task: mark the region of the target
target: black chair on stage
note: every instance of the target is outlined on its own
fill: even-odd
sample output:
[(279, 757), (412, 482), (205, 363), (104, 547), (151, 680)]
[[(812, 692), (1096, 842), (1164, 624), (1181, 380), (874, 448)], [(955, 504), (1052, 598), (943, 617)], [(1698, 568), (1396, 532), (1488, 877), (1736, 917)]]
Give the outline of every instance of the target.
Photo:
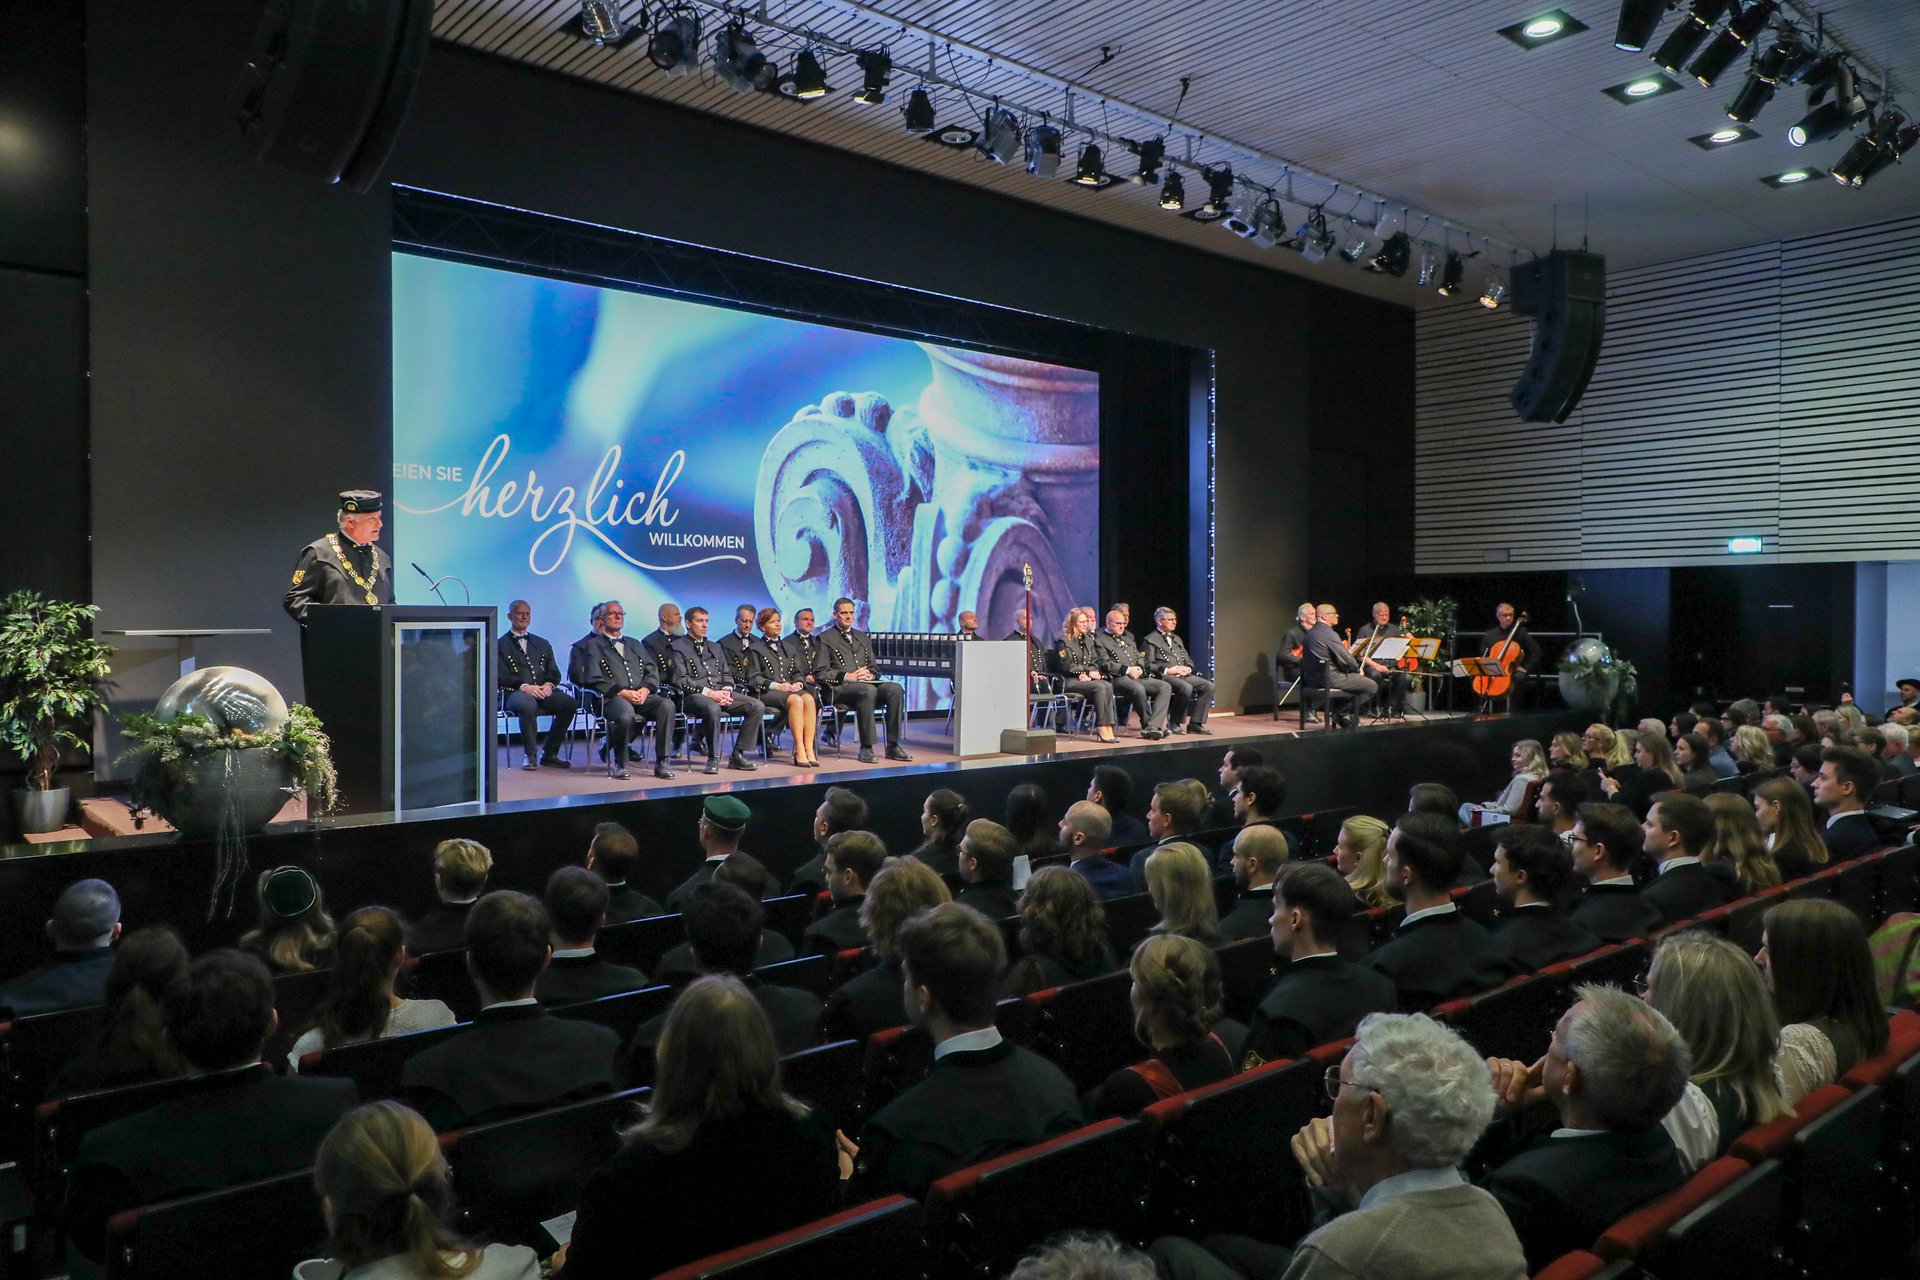
[(1332, 688), (1330, 684), (1330, 671), (1326, 663), (1307, 652), (1302, 655), (1300, 679), (1298, 683), (1299, 727), (1304, 730), (1308, 723), (1309, 712), (1317, 707), (1326, 714), (1329, 725), (1337, 724), (1339, 716), (1344, 714), (1349, 728), (1358, 727), (1358, 699), (1356, 694)]

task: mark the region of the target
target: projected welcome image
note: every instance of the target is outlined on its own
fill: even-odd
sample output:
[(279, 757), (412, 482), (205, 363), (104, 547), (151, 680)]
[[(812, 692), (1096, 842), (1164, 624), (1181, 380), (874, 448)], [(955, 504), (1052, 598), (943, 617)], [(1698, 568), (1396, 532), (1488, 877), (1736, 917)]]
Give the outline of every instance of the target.
[[(1098, 376), (1089, 371), (399, 253), (393, 258), (394, 424), (392, 541), (398, 598), (416, 604), (436, 599), (413, 568), (463, 579), (475, 603), (531, 602), (535, 629), (565, 654), (596, 600), (621, 599), (636, 637), (653, 629), (661, 602), (709, 608), (715, 638), (729, 630), (735, 605), (779, 608), (789, 633), (798, 608), (813, 608), (823, 629), (837, 596), (855, 599), (861, 627), (884, 631), (955, 631), (961, 611), (976, 611), (984, 636), (1006, 636), (1023, 601), (1022, 564), (1032, 565), (1036, 630), (1052, 636), (1070, 604), (1096, 602), (1098, 532)], [(914, 704), (939, 705), (946, 685), (915, 681)], [(460, 583), (445, 584), (448, 601), (463, 602)]]

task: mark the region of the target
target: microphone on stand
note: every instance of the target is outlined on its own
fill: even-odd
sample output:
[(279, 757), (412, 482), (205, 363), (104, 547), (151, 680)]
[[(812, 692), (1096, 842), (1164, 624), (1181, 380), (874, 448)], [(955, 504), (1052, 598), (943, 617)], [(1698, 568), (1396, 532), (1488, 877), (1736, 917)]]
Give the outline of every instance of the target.
[(465, 594), (467, 605), (471, 605), (471, 597), (470, 590), (464, 580), (454, 575), (446, 575), (438, 579), (433, 578), (415, 562), (410, 562), (411, 567), (424, 578), (428, 579), (430, 588), (440, 600), (443, 605), (448, 604), (440, 590), (440, 584), (449, 581), (459, 582)]

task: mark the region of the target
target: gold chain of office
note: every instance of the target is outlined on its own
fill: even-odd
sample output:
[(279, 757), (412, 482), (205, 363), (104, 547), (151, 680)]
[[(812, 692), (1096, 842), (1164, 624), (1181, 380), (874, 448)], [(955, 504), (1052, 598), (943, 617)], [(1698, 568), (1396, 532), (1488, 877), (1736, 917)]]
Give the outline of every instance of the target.
[[(378, 601), (373, 582), (361, 577), (355, 570), (345, 555), (337, 534), (328, 534), (327, 538), (342, 568), (352, 582), (363, 591), (365, 602), (370, 605), (377, 605)], [(369, 548), (372, 552), (373, 573), (376, 580), (378, 573), (378, 549)]]

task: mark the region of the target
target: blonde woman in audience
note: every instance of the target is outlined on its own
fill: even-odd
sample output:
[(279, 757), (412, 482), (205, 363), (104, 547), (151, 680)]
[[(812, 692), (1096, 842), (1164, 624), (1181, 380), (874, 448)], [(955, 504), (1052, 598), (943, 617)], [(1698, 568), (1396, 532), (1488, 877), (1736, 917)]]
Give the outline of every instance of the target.
[(1781, 1077), (1789, 1105), (1821, 1085), (1832, 1084), (1860, 1062), (1883, 1051), (1888, 1039), (1887, 1014), (1881, 1005), (1867, 935), (1859, 918), (1847, 906), (1828, 900), (1796, 900), (1776, 905), (1763, 917), (1763, 941), (1757, 959), (1773, 993), (1774, 1004), (1781, 1023)]
[(1193, 843), (1177, 842), (1158, 847), (1147, 859), (1145, 869), (1149, 895), (1161, 918), (1151, 931), (1156, 934), (1171, 934), (1190, 938), (1210, 946), (1224, 941), (1218, 923), (1217, 903), (1212, 884), (1212, 869), (1206, 856)]
[(1119, 966), (1106, 937), (1106, 919), (1101, 900), (1087, 877), (1069, 867), (1051, 866), (1034, 872), (1019, 900), (1021, 958), (1010, 966), (1002, 987), (1003, 995), (1018, 995), (1086, 980), (1111, 972)]
[(1590, 768), (1591, 764), (1582, 744), (1582, 737), (1568, 730), (1554, 734), (1550, 741), (1548, 752), (1550, 766), (1561, 767), (1576, 771), (1583, 771)]
[(1772, 750), (1763, 730), (1754, 725), (1741, 725), (1733, 734), (1729, 746), (1729, 751), (1735, 761), (1741, 774), (1771, 770), (1776, 767)]
[(1334, 851), (1335, 863), (1364, 910), (1390, 905), (1394, 900), (1386, 885), (1383, 861), (1390, 833), (1387, 823), (1369, 816), (1357, 815), (1345, 820), (1340, 827)]
[(1622, 731), (1616, 740), (1632, 740), (1632, 769), (1602, 774), (1601, 787), (1607, 797), (1625, 805), (1643, 819), (1651, 805), (1653, 796), (1664, 791), (1683, 789), (1684, 782), (1675, 762), (1672, 750), (1664, 736), (1652, 737), (1631, 731)]
[(293, 1272), (297, 1280), (415, 1280), (535, 1280), (540, 1274), (539, 1258), (525, 1246), (479, 1244), (459, 1239), (449, 1228), (454, 1201), (448, 1168), (433, 1130), (419, 1114), (395, 1101), (363, 1105), (342, 1117), (320, 1147), (315, 1164), (314, 1181), (328, 1229), (328, 1258), (303, 1262)]
[(1667, 723), (1657, 718), (1643, 718), (1635, 727), (1637, 732), (1644, 738), (1649, 736), (1658, 738), (1664, 741), (1668, 739), (1669, 727)]
[(313, 1024), (297, 1038), (288, 1057), (289, 1067), (297, 1073), (302, 1056), (333, 1047), (452, 1025), (457, 1021), (449, 1007), (439, 1000), (403, 999), (395, 993), (395, 984), (406, 959), (403, 921), (395, 911), (378, 906), (357, 910), (344, 920), (329, 991), (314, 1015)]
[[(1688, 1046), (1692, 1062), (1690, 1096), (1668, 1116), (1667, 1127), (1691, 1170), (1725, 1154), (1741, 1133), (1789, 1112), (1779, 1077), (1779, 1022), (1759, 968), (1737, 945), (1703, 930), (1689, 930), (1668, 936), (1657, 947), (1643, 983), (1643, 997), (1669, 1019)], [(1705, 1112), (1695, 1104), (1694, 1091), (1705, 1096)]]
[(1512, 776), (1500, 796), (1489, 802), (1478, 805), (1462, 805), (1460, 816), (1463, 822), (1469, 821), (1469, 815), (1474, 811), (1511, 815), (1517, 814), (1531, 785), (1545, 777), (1548, 768), (1545, 752), (1537, 740), (1527, 739), (1515, 741), (1510, 754)]
[(1777, 777), (1762, 781), (1753, 789), (1753, 805), (1757, 822), (1766, 839), (1769, 851), (1785, 882), (1800, 878), (1829, 863), (1829, 851), (1819, 834), (1810, 797), (1802, 784), (1791, 779)]
[(465, 948), (465, 923), (471, 909), (485, 891), (492, 864), (491, 851), (477, 841), (461, 838), (452, 838), (438, 843), (433, 852), (433, 884), (441, 905), (408, 925), (405, 942), (415, 955)]
[(1729, 879), (1734, 896), (1746, 896), (1782, 884), (1780, 869), (1769, 852), (1753, 810), (1742, 796), (1729, 793), (1714, 793), (1703, 798), (1714, 819), (1714, 837), (1700, 857), (1710, 873)]
[(832, 1121), (784, 1093), (772, 1027), (748, 986), (732, 975), (713, 975), (696, 980), (671, 1007), (658, 1048), (656, 1078), (645, 1119), (626, 1133), (626, 1147), (590, 1176), (582, 1190), (572, 1240), (553, 1260), (556, 1273), (568, 1279), (651, 1276), (694, 1260), (798, 1226), (835, 1211), (845, 1168)]
[(1084, 1100), (1089, 1121), (1111, 1116), (1132, 1116), (1151, 1103), (1228, 1078), (1236, 1069), (1226, 1045), (1213, 1030), (1222, 1018), (1223, 986), (1219, 962), (1211, 949), (1190, 938), (1165, 933), (1143, 940), (1136, 948), (1129, 964), (1134, 1034), (1154, 1055), (1144, 1062), (1114, 1072)]
[(258, 926), (241, 937), (238, 947), (260, 958), (276, 974), (310, 972), (331, 964), (336, 925), (326, 910), (318, 882), (309, 871), (297, 866), (280, 866), (263, 871), (257, 882)]

